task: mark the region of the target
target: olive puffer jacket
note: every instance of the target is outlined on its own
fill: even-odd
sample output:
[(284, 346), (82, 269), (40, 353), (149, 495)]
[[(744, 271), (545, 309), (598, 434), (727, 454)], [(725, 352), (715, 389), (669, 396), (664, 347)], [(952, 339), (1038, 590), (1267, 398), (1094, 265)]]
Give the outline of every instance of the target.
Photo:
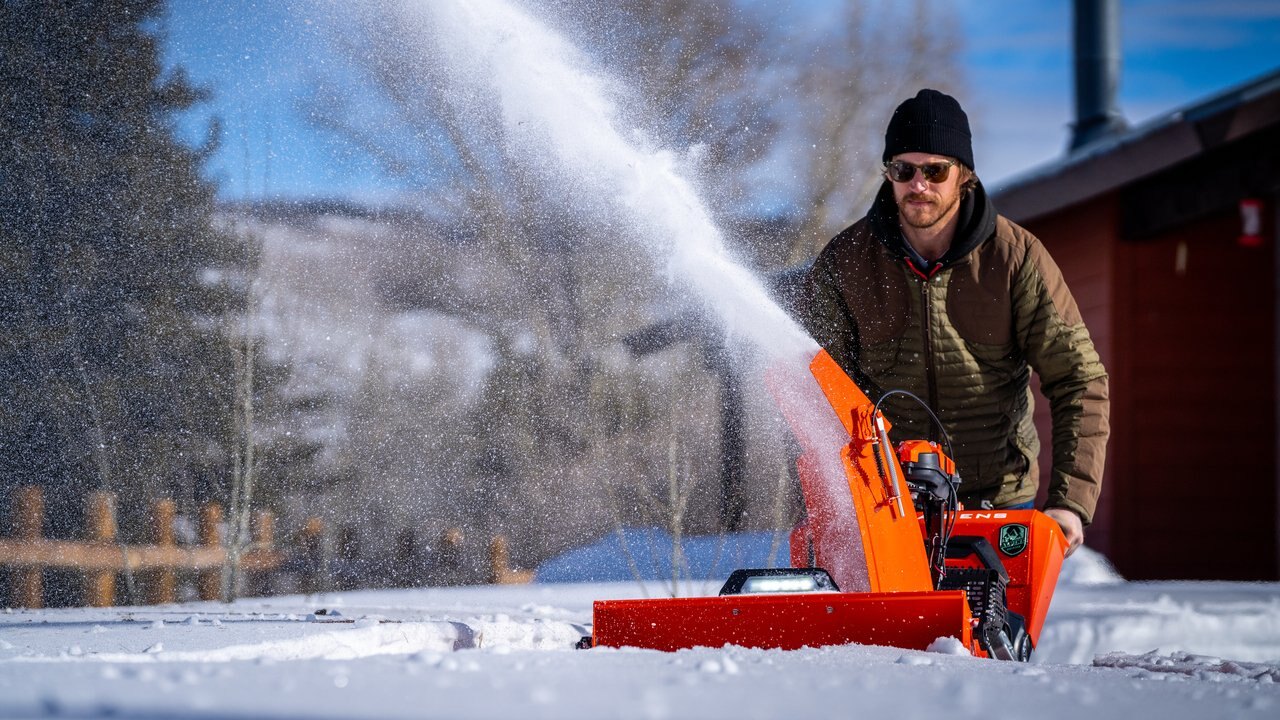
[[(910, 262), (889, 183), (884, 184), (868, 216), (836, 236), (813, 263), (799, 298), (801, 318), (808, 330), (874, 401), (890, 390), (907, 390), (930, 404), (952, 438), (964, 505), (976, 509), (984, 500), (999, 508), (1032, 501), (1037, 493), (1039, 441), (1033, 422), (1033, 399), (1029, 384), (1032, 368), (1040, 375), (1042, 391), (1050, 402), (1053, 428), (1053, 468), (1046, 507), (1066, 507), (1091, 522), (1100, 488), (1109, 429), (1108, 378), (1061, 272), (1039, 241), (1024, 229), (997, 214), (980, 184), (963, 199), (957, 236), (950, 250), (925, 273)], [(894, 395), (883, 402), (896, 441), (911, 438), (942, 439), (925, 411), (911, 399)]]

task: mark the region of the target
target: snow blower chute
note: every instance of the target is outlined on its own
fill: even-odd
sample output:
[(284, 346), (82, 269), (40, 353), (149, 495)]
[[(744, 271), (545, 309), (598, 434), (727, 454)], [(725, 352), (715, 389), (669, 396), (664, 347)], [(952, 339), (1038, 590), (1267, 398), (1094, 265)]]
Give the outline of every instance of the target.
[[(716, 597), (596, 601), (594, 605), (592, 636), (584, 645), (647, 648), (669, 651), (700, 646), (737, 646), (788, 649), (855, 643), (924, 650), (940, 638), (955, 638), (976, 656), (1027, 661), (1042, 628), (1068, 543), (1054, 520), (1035, 510), (965, 510), (957, 502), (954, 464), (936, 443), (918, 440), (889, 444), (889, 422), (825, 351), (820, 351), (808, 367), (846, 432), (830, 448), (808, 442), (797, 466), (808, 518), (791, 534), (791, 568), (735, 571)], [(798, 428), (796, 412), (814, 410), (775, 393), (791, 424)]]

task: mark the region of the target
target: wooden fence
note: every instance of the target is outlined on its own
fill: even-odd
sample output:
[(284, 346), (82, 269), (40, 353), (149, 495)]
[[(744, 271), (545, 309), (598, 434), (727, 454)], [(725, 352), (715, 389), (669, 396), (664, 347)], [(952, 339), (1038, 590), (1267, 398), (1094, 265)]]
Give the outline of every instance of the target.
[[(75, 571), (83, 578), (83, 604), (102, 608), (116, 604), (116, 578), (123, 573), (143, 586), (136, 600), (154, 605), (177, 601), (177, 572), (195, 572), (197, 592), (202, 600), (220, 600), (227, 553), (224, 543), (222, 505), (209, 502), (201, 511), (197, 533), (198, 545), (178, 545), (175, 531), (176, 505), (172, 499), (158, 499), (152, 504), (150, 544), (124, 544), (117, 541), (115, 498), (107, 493), (92, 493), (87, 500), (85, 540), (74, 541), (43, 538), (44, 506), (42, 488), (32, 486), (15, 489), (11, 501), (12, 535), (0, 538), (0, 566), (10, 569), (10, 606), (37, 608), (44, 606), (43, 571), (47, 568)], [(274, 517), (266, 511), (255, 513), (252, 524), (252, 542), (240, 558), (242, 572), (262, 574), (279, 570), (287, 557), (274, 543)], [(309, 518), (298, 534), (296, 552), (310, 561), (303, 563), (302, 592), (315, 592), (324, 589), (322, 553), (325, 527), (319, 518)], [(500, 584), (531, 582), (533, 572), (511, 568), (508, 540), (498, 535), (489, 543), (489, 582)]]
[[(124, 573), (139, 580), (145, 589), (140, 598), (149, 603), (169, 603), (177, 600), (177, 571), (198, 572), (197, 586), (200, 599), (215, 600), (221, 597), (223, 567), (227, 558), (222, 536), (223, 507), (212, 502), (202, 509), (198, 530), (199, 546), (177, 545), (174, 527), (176, 504), (170, 499), (159, 499), (152, 504), (151, 544), (125, 544), (118, 542), (114, 496), (99, 491), (88, 496), (85, 541), (52, 540), (43, 537), (44, 506), (42, 489), (36, 486), (15, 489), (12, 499), (12, 536), (0, 539), (0, 565), (10, 568), (10, 605), (35, 608), (43, 606), (43, 570), (48, 568), (78, 571), (83, 577), (84, 605), (110, 606), (115, 604), (117, 575)], [(252, 545), (241, 556), (241, 568), (247, 572), (266, 572), (279, 568), (284, 555), (273, 546), (274, 519), (269, 513), (259, 512), (254, 516)]]

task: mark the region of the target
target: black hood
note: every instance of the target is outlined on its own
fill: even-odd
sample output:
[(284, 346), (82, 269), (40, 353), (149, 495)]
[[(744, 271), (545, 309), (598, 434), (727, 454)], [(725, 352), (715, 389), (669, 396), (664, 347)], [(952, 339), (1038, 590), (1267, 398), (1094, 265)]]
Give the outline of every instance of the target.
[[(997, 214), (980, 180), (961, 200), (956, 236), (949, 249), (938, 262), (941, 266), (947, 266), (966, 256), (994, 233)], [(868, 214), (875, 235), (896, 258), (907, 257), (907, 244), (900, 227), (897, 204), (894, 199), (892, 184), (885, 180)]]

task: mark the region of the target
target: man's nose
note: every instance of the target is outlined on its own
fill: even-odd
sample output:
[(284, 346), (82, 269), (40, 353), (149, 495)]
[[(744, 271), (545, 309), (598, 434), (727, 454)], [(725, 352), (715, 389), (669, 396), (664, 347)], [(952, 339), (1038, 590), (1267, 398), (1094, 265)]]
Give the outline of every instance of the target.
[(924, 175), (922, 171), (917, 170), (913, 176), (909, 183), (909, 187), (912, 192), (921, 193), (928, 189), (929, 183), (924, 179)]

